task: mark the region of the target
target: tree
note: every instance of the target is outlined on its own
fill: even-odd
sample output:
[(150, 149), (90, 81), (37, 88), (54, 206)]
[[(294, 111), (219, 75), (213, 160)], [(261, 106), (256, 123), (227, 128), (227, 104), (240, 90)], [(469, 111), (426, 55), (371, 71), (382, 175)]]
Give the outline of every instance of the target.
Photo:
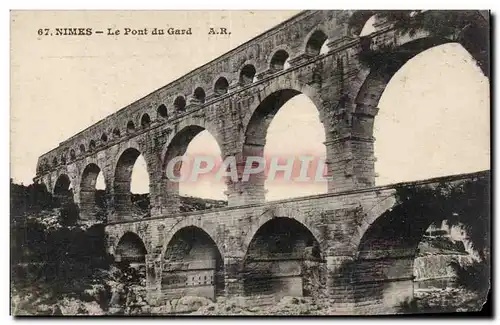
[(490, 282), (490, 250), (491, 242), (490, 231), (491, 227), (490, 216), (491, 211), (490, 200), (490, 180), (486, 177), (480, 177), (476, 179), (460, 182), (442, 183), (435, 187), (430, 186), (408, 185), (397, 188), (396, 198), (399, 203), (398, 207), (410, 215), (422, 215), (427, 216), (429, 220), (433, 220), (432, 224), (439, 227), (443, 221), (447, 220), (449, 226), (459, 226), (464, 229), (471, 246), (478, 254), (480, 261), (475, 261), (469, 265), (462, 265), (457, 261), (453, 261), (449, 264), (454, 270), (457, 276), (457, 284), (470, 290), (478, 292), (483, 295), (487, 294)]
[(447, 220), (450, 226), (458, 225), (463, 227), (471, 243), (472, 247), (478, 254), (482, 261), (486, 261), (489, 257), (490, 239), (490, 182), (488, 177), (479, 177), (475, 179), (459, 182), (454, 182), (442, 183), (435, 187), (431, 186), (414, 185), (412, 186), (405, 185), (401, 186), (396, 189), (396, 196), (399, 206), (402, 210), (414, 215), (427, 215), (434, 225), (440, 226), (443, 220)]

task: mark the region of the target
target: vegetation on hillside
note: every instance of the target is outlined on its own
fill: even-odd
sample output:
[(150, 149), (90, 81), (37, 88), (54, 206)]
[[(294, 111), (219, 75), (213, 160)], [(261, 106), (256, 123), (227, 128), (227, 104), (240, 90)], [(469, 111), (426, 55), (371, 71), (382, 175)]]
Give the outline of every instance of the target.
[[(489, 178), (484, 177), (456, 183), (442, 183), (436, 187), (430, 186), (406, 185), (398, 187), (396, 196), (400, 208), (406, 213), (413, 216), (426, 216), (435, 226), (439, 226), (446, 219), (449, 225), (463, 227), (472, 247), (478, 254), (480, 260), (474, 260), (471, 264), (463, 265), (456, 261), (450, 263), (456, 275), (456, 284), (466, 292), (468, 296), (467, 304), (476, 306), (473, 310), (479, 310), (486, 298), (490, 287), (491, 267), (490, 256), (491, 238), (490, 233), (491, 229), (490, 212), (491, 214), (490, 195), (491, 191)], [(425, 297), (416, 297), (413, 301), (407, 302), (401, 305), (401, 311), (406, 312), (418, 312), (430, 310), (429, 300)], [(434, 310), (443, 312), (447, 310), (439, 310), (438, 302), (432, 302)], [(457, 306), (450, 305), (448, 311), (457, 311)], [(445, 294), (456, 294), (453, 290), (447, 290)]]
[[(68, 314), (134, 313), (133, 303), (138, 302), (132, 288), (144, 287), (143, 278), (125, 262), (115, 263), (112, 257), (106, 251), (104, 227), (107, 213), (106, 208), (105, 191), (100, 190), (96, 191), (96, 222), (79, 222), (79, 208), (70, 200), (62, 203), (51, 195), (42, 184), (33, 184), (26, 186), (11, 183), (11, 222), (10, 226), (11, 288), (11, 298), (12, 313), (16, 315), (47, 314)], [(192, 211), (226, 206), (228, 202), (186, 197), (181, 197), (182, 211)], [(138, 211), (147, 211), (149, 207), (149, 194), (132, 195), (132, 203)], [(129, 307), (109, 310), (109, 302)]]

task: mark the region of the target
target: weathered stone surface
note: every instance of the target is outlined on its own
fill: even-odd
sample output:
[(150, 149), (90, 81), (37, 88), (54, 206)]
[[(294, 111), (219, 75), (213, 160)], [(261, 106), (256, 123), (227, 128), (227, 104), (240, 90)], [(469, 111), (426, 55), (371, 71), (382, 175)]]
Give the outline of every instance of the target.
[[(318, 290), (333, 300), (332, 313), (348, 314), (360, 308), (371, 314), (387, 312), (398, 302), (390, 298), (412, 296), (410, 270), (415, 255), (407, 254), (412, 245), (398, 245), (393, 237), (367, 252), (361, 249), (363, 239), (377, 219), (395, 205), (394, 186), (375, 187), (373, 122), (378, 112), (378, 101), (391, 77), (406, 60), (436, 44), (425, 41), (425, 35), (401, 36), (396, 29), (386, 28), (363, 40), (368, 46), (361, 46), (358, 26), (347, 25), (353, 11), (306, 11), (111, 115), (70, 138), (39, 158), (35, 180), (46, 185), (48, 189), (63, 201), (71, 183), (82, 220), (96, 220), (101, 210), (95, 208), (95, 182), (99, 172), (103, 173), (106, 185), (105, 202), (108, 223), (106, 229), (109, 252), (126, 260), (145, 277), (145, 295), (127, 298), (128, 313), (188, 311), (177, 297), (195, 294), (214, 299), (222, 295), (260, 297), (272, 293), (287, 296)], [(190, 141), (201, 131), (206, 130), (217, 140), (223, 158), (235, 155), (239, 166), (248, 155), (262, 155), (267, 131), (272, 117), (285, 102), (299, 94), (305, 94), (315, 104), (325, 130), (328, 173), (332, 178), (328, 183), (328, 194), (265, 203), (264, 175), (257, 175), (248, 182), (229, 183), (227, 189), (228, 207), (194, 212), (181, 213), (178, 185), (165, 175), (165, 167), (174, 157), (184, 154)], [(150, 209), (142, 214), (137, 212), (130, 194), (131, 169), (140, 154), (145, 158), (150, 180)], [(407, 57), (391, 65), (368, 68), (360, 62), (357, 54), (367, 49), (375, 50), (390, 43), (397, 50), (411, 42), (412, 46), (406, 49)], [(481, 174), (428, 181), (430, 185), (442, 182), (458, 182), (464, 179), (489, 176)], [(118, 289), (110, 299), (114, 307), (121, 298)], [(328, 45), (328, 53), (320, 53), (317, 40)], [(190, 241), (180, 234), (187, 230), (196, 240)], [(285, 69), (281, 57), (289, 57), (290, 68)]]

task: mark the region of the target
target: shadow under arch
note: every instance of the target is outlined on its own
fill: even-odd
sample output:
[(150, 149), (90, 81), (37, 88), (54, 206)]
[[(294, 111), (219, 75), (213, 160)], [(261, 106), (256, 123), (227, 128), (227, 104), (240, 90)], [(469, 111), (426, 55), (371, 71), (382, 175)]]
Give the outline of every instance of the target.
[[(371, 301), (386, 312), (395, 312), (405, 300), (412, 300), (414, 292), (414, 262), (417, 256), (419, 245), (430, 226), (440, 227), (447, 219), (449, 225), (462, 223), (466, 225), (465, 232), (475, 243), (482, 260), (487, 266), (489, 253), (489, 234), (487, 229), (489, 220), (489, 181), (488, 174), (475, 174), (475, 177), (449, 179), (426, 185), (416, 185), (402, 184), (396, 188), (396, 205), (378, 215), (365, 216), (364, 224), (370, 224), (362, 236), (357, 247), (356, 259), (353, 264), (351, 277), (354, 288), (356, 304)], [(482, 274), (477, 280), (487, 289), (488, 274)], [(378, 211), (391, 200), (384, 199), (373, 207), (373, 211)]]
[(424, 234), (431, 224), (438, 221), (431, 217), (433, 213), (425, 213), (425, 207), (419, 212), (412, 213), (406, 209), (404, 205), (398, 204), (381, 215), (370, 225), (363, 235), (358, 246), (356, 259), (351, 265), (351, 279), (355, 294), (354, 303), (364, 303), (368, 301), (388, 312), (396, 312), (402, 303), (410, 301), (414, 298), (414, 285), (413, 264), (416, 257), (417, 248)]
[(67, 174), (60, 174), (55, 182), (54, 187), (52, 192), (57, 204), (63, 206), (68, 204), (73, 203), (73, 191), (74, 190), (70, 189), (71, 185), (71, 180)]
[(278, 299), (284, 296), (307, 296), (320, 293), (326, 281), (325, 262), (318, 240), (307, 227), (297, 220), (286, 217), (275, 217), (264, 223), (254, 234), (247, 248), (243, 263), (243, 284), (245, 296), (263, 296), (272, 299)]
[(327, 41), (328, 37), (327, 36), (323, 30), (319, 28), (316, 28), (308, 37), (307, 42), (305, 48), (305, 52), (307, 55), (314, 56), (319, 55), (323, 46)]
[[(129, 147), (124, 150), (120, 154), (115, 167), (113, 183), (113, 201), (115, 213), (118, 218), (132, 219), (134, 215), (143, 215), (144, 211), (138, 208), (134, 208), (132, 201), (131, 188), (132, 172), (135, 164), (138, 158), (142, 153), (134, 147)], [(146, 162), (146, 168), (149, 176), (149, 166)], [(145, 214), (149, 214), (148, 210)]]
[(349, 36), (354, 38), (359, 36), (365, 25), (370, 18), (378, 12), (374, 10), (356, 10), (351, 12), (347, 23), (348, 26), (347, 31)]
[(141, 276), (145, 277), (146, 273), (146, 255), (148, 254), (147, 249), (143, 241), (140, 236), (133, 232), (128, 231), (120, 238), (116, 247), (114, 253), (115, 262), (135, 269), (139, 272)]
[[(97, 213), (101, 212), (106, 209), (106, 197), (101, 195), (97, 196), (97, 190), (96, 186), (98, 177), (102, 170), (96, 163), (89, 163), (84, 169), (81, 177), (80, 190), (80, 210), (82, 217), (86, 219), (90, 219), (95, 218)], [(104, 183), (106, 184), (106, 179)]]
[(169, 241), (165, 247), (164, 258), (164, 266), (162, 276), (162, 292), (165, 299), (178, 298), (187, 295), (200, 296), (209, 298), (213, 300), (224, 292), (224, 261), (220, 251), (216, 243), (206, 231), (199, 227), (191, 225), (178, 229)]

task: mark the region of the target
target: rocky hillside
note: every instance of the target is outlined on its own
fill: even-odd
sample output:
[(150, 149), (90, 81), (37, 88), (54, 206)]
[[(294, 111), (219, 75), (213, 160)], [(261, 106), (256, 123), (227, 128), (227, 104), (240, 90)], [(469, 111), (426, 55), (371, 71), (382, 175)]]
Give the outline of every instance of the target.
[[(181, 202), (180, 211), (183, 212), (188, 212), (208, 209), (219, 208), (227, 206), (227, 201), (223, 200), (217, 200), (187, 196), (180, 196), (180, 204)], [(142, 210), (146, 212), (149, 207), (150, 201), (149, 194), (132, 194), (132, 201), (136, 207)]]

